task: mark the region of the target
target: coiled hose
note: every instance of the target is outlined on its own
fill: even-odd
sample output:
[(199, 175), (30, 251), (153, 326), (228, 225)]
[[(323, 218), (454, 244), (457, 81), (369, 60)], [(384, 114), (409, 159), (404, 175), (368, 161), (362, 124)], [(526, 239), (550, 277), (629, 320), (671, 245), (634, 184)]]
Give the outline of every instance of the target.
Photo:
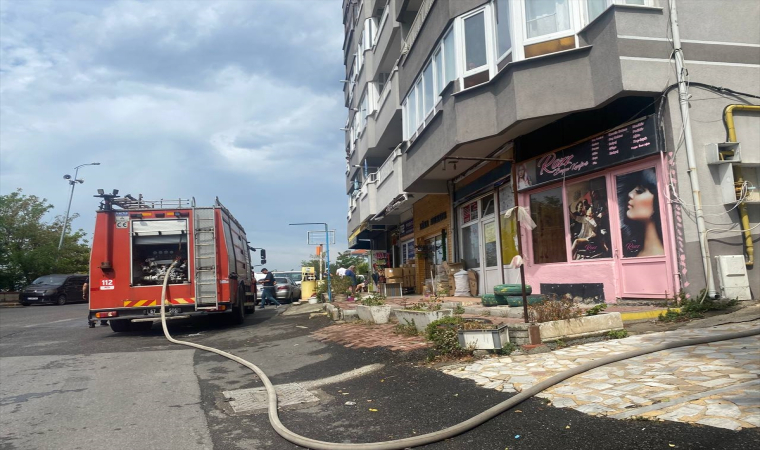
[(175, 261), (167, 272), (164, 280), (161, 298), (161, 321), (164, 334), (170, 342), (212, 352), (232, 360), (252, 370), (261, 380), (266, 388), (268, 401), (268, 414), (271, 425), (277, 433), (285, 439), (297, 445), (311, 449), (328, 450), (389, 450), (420, 446), (440, 441), (458, 435), (476, 427), (538, 393), (569, 378), (592, 369), (618, 361), (668, 349), (747, 337), (760, 334), (760, 329), (722, 334), (717, 336), (697, 338), (666, 343), (606, 357), (585, 363), (549, 378), (467, 420), (439, 431), (417, 436), (389, 441), (369, 443), (337, 443), (321, 441), (302, 436), (291, 431), (282, 424), (278, 415), (276, 391), (266, 374), (255, 365), (235, 355), (210, 347), (191, 342), (176, 340), (169, 334), (165, 318), (165, 299), (169, 273), (174, 269)]

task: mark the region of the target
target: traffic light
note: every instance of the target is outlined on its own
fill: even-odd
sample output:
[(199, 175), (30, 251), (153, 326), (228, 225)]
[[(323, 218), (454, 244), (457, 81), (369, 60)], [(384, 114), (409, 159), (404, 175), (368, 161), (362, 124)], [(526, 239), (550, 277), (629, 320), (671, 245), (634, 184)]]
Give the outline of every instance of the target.
[(261, 264), (266, 264), (266, 250), (264, 249), (260, 249)]

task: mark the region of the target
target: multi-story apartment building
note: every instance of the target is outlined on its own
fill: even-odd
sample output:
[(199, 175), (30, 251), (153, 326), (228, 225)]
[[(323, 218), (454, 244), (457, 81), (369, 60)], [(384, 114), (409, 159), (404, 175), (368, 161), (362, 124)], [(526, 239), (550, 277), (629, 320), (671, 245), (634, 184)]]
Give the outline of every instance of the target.
[[(760, 3), (750, 0), (344, 0), (346, 137), (349, 245), (353, 248), (373, 248), (391, 253), (394, 265), (416, 261), (418, 288), (441, 261), (460, 262), (479, 273), (480, 292), (491, 292), (494, 285), (519, 281), (515, 258), (521, 243), (526, 279), (536, 292), (606, 300), (672, 297), (682, 290), (694, 296), (704, 288), (717, 295), (747, 297), (747, 283), (755, 299), (760, 293), (760, 272), (753, 259), (760, 237), (760, 182), (760, 50)], [(519, 227), (504, 214), (516, 205), (525, 208), (536, 227)]]

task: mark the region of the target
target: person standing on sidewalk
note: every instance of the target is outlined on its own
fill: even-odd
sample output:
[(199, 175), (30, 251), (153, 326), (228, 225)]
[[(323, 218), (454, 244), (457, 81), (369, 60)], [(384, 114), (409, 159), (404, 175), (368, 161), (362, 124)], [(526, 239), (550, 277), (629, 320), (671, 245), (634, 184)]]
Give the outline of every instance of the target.
[(357, 285), (356, 268), (352, 264), (345, 272), (345, 276), (351, 280), (351, 284), (350, 289), (351, 295), (348, 299), (348, 301), (354, 301), (356, 294), (357, 296), (356, 289)]
[(275, 292), (275, 284), (274, 275), (268, 272), (267, 268), (263, 268), (260, 272), (266, 276), (260, 281), (262, 286), (261, 293), (262, 291), (261, 304), (260, 309), (264, 309), (267, 303), (268, 302), (275, 305), (275, 308), (279, 308), (280, 304), (277, 300), (274, 294)]

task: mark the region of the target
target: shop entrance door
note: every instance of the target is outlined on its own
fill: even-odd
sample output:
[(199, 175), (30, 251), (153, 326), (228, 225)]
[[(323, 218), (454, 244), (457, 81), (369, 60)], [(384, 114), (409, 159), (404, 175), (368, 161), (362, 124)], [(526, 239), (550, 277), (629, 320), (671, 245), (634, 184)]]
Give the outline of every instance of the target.
[(493, 293), (493, 289), (495, 285), (500, 284), (501, 278), (500, 269), (501, 265), (499, 261), (500, 257), (498, 249), (496, 223), (492, 215), (491, 219), (486, 219), (481, 222), (481, 234), (483, 237), (483, 244), (481, 247), (483, 253), (480, 260), (484, 262), (480, 276), (483, 276), (482, 287), (484, 293)]
[(668, 239), (665, 226), (665, 205), (659, 187), (664, 184), (658, 182), (661, 175), (654, 165), (648, 165), (633, 170), (627, 169), (613, 173), (611, 178), (613, 197), (613, 205), (617, 205), (617, 214), (612, 214), (612, 218), (617, 218), (619, 234), (613, 238), (617, 240), (614, 256), (620, 281), (617, 285), (617, 297), (622, 298), (663, 298), (674, 295), (671, 268), (667, 258)]

